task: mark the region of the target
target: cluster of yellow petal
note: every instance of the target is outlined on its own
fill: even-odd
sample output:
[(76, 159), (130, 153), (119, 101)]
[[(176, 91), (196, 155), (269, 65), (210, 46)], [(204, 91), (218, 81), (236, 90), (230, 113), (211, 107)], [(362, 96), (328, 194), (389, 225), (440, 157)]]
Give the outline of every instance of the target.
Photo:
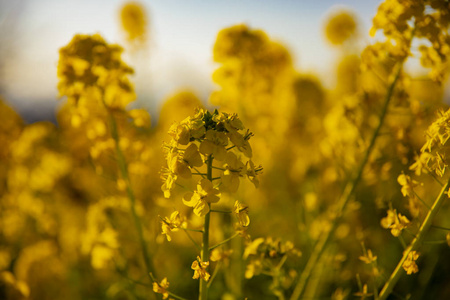
[[(242, 123), (236, 114), (219, 113), (216, 111), (212, 113), (201, 109), (195, 115), (187, 118), (179, 123), (175, 123), (170, 127), (169, 132), (173, 139), (164, 145), (167, 167), (162, 169), (161, 177), (164, 182), (162, 187), (165, 197), (170, 197), (170, 193), (179, 177), (189, 179), (193, 174), (204, 176), (200, 171), (206, 167), (205, 162), (210, 155), (221, 166), (215, 166), (215, 171), (220, 171), (220, 176), (215, 179), (221, 181), (214, 187), (211, 181), (204, 178), (198, 182), (198, 190), (184, 196), (184, 204), (194, 208), (194, 212), (198, 215), (203, 216), (209, 212), (207, 203), (214, 203), (218, 201), (217, 195), (212, 198), (208, 198), (209, 193), (215, 190), (214, 195), (218, 194), (217, 185), (221, 191), (230, 192), (235, 192), (239, 186), (240, 178), (246, 175), (256, 186), (258, 182), (257, 175), (262, 171), (261, 167), (256, 167), (252, 161), (252, 151), (248, 140), (252, 135), (249, 131), (245, 132)], [(241, 161), (244, 157), (248, 159), (245, 164)]]
[(427, 41), (419, 47), (421, 55), (421, 62), (424, 67), (431, 69), (430, 76), (433, 80), (442, 83), (447, 78), (449, 70), (450, 38), (449, 30), (450, 21), (449, 4), (445, 1), (432, 0), (420, 1), (396, 0), (387, 0), (380, 5), (377, 14), (374, 19), (371, 33), (373, 36), (378, 29), (382, 29), (386, 37), (395, 41), (397, 47), (403, 48), (403, 52), (409, 54), (409, 40), (412, 34)]
[(60, 97), (67, 96), (69, 101), (83, 106), (89, 104), (89, 102), (99, 102), (110, 108), (115, 108), (124, 109), (135, 97), (134, 90), (132, 85), (127, 76), (133, 73), (133, 69), (126, 65), (121, 59), (122, 48), (117, 45), (109, 45), (99, 34), (89, 35), (83, 35), (79, 34), (74, 36), (70, 43), (66, 46), (60, 49), (60, 58), (58, 64), (58, 75), (59, 79), (58, 88)]
[(194, 261), (191, 266), (191, 269), (194, 270), (194, 274), (193, 279), (202, 279), (206, 281), (207, 281), (210, 279), (211, 275), (206, 270), (209, 265), (209, 262), (204, 262), (199, 258), (201, 257), (197, 257), (197, 260)]
[(450, 110), (438, 112), (438, 117), (428, 128), (426, 135), (426, 141), (421, 150), (420, 155), (416, 157), (415, 163), (410, 166), (410, 169), (415, 171), (416, 174), (419, 175), (424, 172), (428, 172), (429, 171), (434, 172), (441, 177), (445, 174), (449, 164), (447, 160), (449, 148), (448, 141), (450, 137)]
[(387, 211), (387, 216), (382, 219), (381, 222), (382, 227), (386, 229), (391, 229), (391, 234), (396, 237), (400, 236), (402, 230), (408, 227), (410, 223), (410, 222), (407, 217), (399, 213), (397, 214), (396, 210), (395, 209), (393, 210), (391, 209)]
[(280, 261), (283, 261), (287, 255), (297, 257), (301, 256), (301, 252), (295, 248), (293, 243), (289, 241), (283, 242), (278, 238), (274, 240), (271, 236), (266, 238), (258, 238), (248, 243), (244, 251), (243, 258), (248, 260), (245, 275), (248, 279), (263, 272), (270, 272), (279, 265)]
[(163, 278), (163, 279), (160, 283), (154, 282), (153, 283), (153, 290), (155, 293), (159, 293), (162, 294), (163, 299), (167, 299), (169, 297), (169, 293), (167, 290), (167, 289), (169, 286), (169, 281), (166, 279), (168, 278)]
[(402, 266), (407, 273), (409, 275), (415, 273), (417, 273), (419, 270), (417, 265), (415, 261), (419, 258), (419, 253), (415, 251), (411, 251), (410, 253), (409, 251), (407, 258), (404, 262)]
[(128, 42), (134, 43), (141, 44), (145, 43), (147, 36), (147, 15), (143, 4), (134, 1), (130, 1), (123, 5), (120, 11), (120, 16), (122, 28), (127, 35)]
[(338, 11), (333, 14), (327, 21), (325, 28), (325, 34), (327, 39), (331, 44), (336, 45), (340, 45), (344, 43), (354, 36), (357, 32), (357, 24), (355, 20), (355, 16), (351, 13), (347, 11)]

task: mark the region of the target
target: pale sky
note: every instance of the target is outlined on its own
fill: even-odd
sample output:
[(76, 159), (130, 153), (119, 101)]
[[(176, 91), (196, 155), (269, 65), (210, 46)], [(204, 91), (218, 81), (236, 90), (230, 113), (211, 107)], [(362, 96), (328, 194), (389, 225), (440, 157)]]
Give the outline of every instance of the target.
[[(351, 0), (343, 1), (321, 0), (221, 0), (140, 0), (146, 7), (149, 18), (149, 48), (137, 57), (126, 56), (125, 60), (137, 71), (133, 78), (139, 95), (139, 105), (148, 108), (155, 115), (162, 100), (183, 88), (190, 88), (205, 101), (214, 87), (210, 76), (216, 67), (212, 60), (212, 48), (218, 31), (232, 25), (244, 23), (255, 29), (263, 29), (272, 39), (283, 43), (290, 51), (299, 72), (311, 72), (323, 77), (333, 71), (337, 51), (327, 44), (323, 35), (323, 22), (335, 8), (347, 8), (357, 14), (362, 36), (368, 36), (368, 30), (381, 0)], [(52, 110), (58, 103), (56, 86), (57, 82), (56, 69), (59, 48), (67, 44), (75, 33), (99, 33), (110, 43), (125, 44), (119, 23), (119, 10), (126, 0), (0, 0), (0, 26), (1, 50), (5, 51), (3, 87), (4, 97), (18, 110), (24, 112), (37, 111), (45, 106)]]

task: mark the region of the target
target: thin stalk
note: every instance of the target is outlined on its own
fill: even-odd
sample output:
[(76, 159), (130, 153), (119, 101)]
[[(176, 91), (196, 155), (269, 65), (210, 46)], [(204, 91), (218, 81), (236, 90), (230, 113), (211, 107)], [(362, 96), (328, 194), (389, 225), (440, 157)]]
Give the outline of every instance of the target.
[(113, 115), (109, 111), (109, 115), (111, 127), (111, 135), (115, 142), (115, 148), (117, 156), (117, 160), (120, 172), (122, 177), (126, 184), (126, 190), (128, 197), (130, 201), (130, 208), (133, 220), (138, 234), (138, 238), (142, 249), (142, 253), (147, 272), (146, 272), (152, 281), (155, 281), (155, 277), (157, 277), (152, 274), (156, 274), (155, 269), (149, 255), (147, 244), (144, 238), (143, 229), (140, 219), (136, 211), (136, 200), (131, 186), (131, 182), (129, 176), (127, 164), (123, 153), (120, 147), (119, 142), (119, 136), (116, 122)]
[[(201, 256), (201, 262), (205, 262), (209, 261), (209, 239), (210, 211), (205, 215), (203, 235), (203, 240)], [(208, 286), (206, 281), (200, 278), (199, 296), (199, 300), (206, 300), (208, 297)], [(213, 160), (212, 155), (209, 155), (207, 161), (207, 179), (212, 182), (212, 164)], [(206, 203), (210, 207), (210, 203)]]
[(189, 233), (188, 231), (184, 230), (183, 230), (188, 237), (197, 249), (197, 250), (201, 251), (202, 248), (201, 247), (192, 237)]
[(202, 178), (207, 178), (204, 176), (208, 174), (206, 174), (201, 172), (195, 167), (192, 168), (198, 173), (198, 175), (202, 176)]
[(403, 256), (399, 262), (391, 275), (389, 279), (385, 284), (381, 291), (379, 296), (379, 300), (385, 300), (392, 292), (394, 287), (404, 272), (403, 268), (403, 264), (411, 251), (415, 251), (419, 248), (432, 224), (434, 218), (438, 212), (440, 207), (444, 201), (448, 198), (447, 191), (450, 186), (450, 179), (442, 189), (440, 193), (434, 202), (434, 203), (424, 220), (416, 236), (406, 250), (404, 251)]
[(323, 233), (315, 246), (299, 279), (291, 296), (290, 300), (298, 300), (302, 295), (314, 269), (320, 259), (336, 229), (343, 212), (354, 193), (357, 186), (361, 180), (364, 169), (373, 150), (376, 140), (383, 125), (387, 113), (388, 107), (393, 95), (395, 87), (401, 74), (402, 64), (400, 64), (393, 80), (388, 89), (380, 115), (379, 122), (371, 138), (369, 145), (361, 162), (356, 175), (354, 179), (348, 183), (347, 183), (341, 196), (338, 201), (336, 217), (329, 231)]
[(217, 244), (209, 248), (209, 252), (210, 251), (226, 243), (234, 238), (240, 234), (238, 233), (237, 233), (232, 236)]
[(448, 231), (450, 231), (450, 228), (446, 227), (439, 226), (435, 225), (431, 225), (432, 228), (440, 229)]
[(208, 289), (211, 285), (214, 279), (218, 273), (218, 272), (220, 269), (222, 263), (223, 262), (219, 261), (216, 266), (207, 284)]
[(419, 200), (427, 209), (428, 210), (432, 209), (431, 208), (418, 194), (414, 191), (413, 192), (414, 194)]
[(210, 212), (220, 213), (229, 214), (233, 212), (231, 211), (227, 211), (219, 210), (215, 210), (211, 209)]

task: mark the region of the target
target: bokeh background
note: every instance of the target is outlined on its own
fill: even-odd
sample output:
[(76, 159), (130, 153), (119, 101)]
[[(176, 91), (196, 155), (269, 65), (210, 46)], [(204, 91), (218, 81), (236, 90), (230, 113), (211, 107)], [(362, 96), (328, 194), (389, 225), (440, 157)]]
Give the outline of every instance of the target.
[[(323, 33), (324, 22), (333, 11), (344, 8), (354, 12), (357, 19), (362, 40), (366, 43), (372, 20), (380, 1), (370, 0), (334, 1), (330, 0), (318, 1), (266, 0), (196, 1), (171, 0), (167, 1), (140, 1), (145, 7), (148, 18), (147, 47), (131, 58), (125, 50), (125, 60), (137, 70), (133, 79), (136, 85), (139, 105), (149, 109), (155, 122), (162, 100), (181, 89), (190, 88), (205, 102), (214, 87), (210, 76), (216, 67), (212, 58), (212, 48), (218, 32), (222, 29), (236, 24), (245, 23), (251, 27), (265, 30), (271, 38), (283, 44), (291, 53), (295, 67), (302, 72), (311, 72), (324, 79), (323, 84), (332, 86), (334, 77), (325, 75), (332, 73), (336, 63), (337, 52), (327, 43)], [(75, 33), (91, 34), (99, 33), (109, 42), (126, 46), (124, 34), (120, 24), (120, 10), (125, 0), (83, 0), (79, 1), (57, 0), (0, 0), (0, 91), (14, 108), (29, 121), (52, 119), (57, 106), (56, 69), (59, 48), (68, 43)]]

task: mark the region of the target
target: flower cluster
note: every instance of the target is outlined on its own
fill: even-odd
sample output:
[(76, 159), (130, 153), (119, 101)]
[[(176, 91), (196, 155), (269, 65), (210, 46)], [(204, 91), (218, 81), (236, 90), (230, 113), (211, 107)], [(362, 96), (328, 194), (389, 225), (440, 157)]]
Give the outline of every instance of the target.
[(448, 158), (450, 153), (449, 150), (449, 146), (448, 142), (450, 137), (450, 110), (444, 111), (440, 111), (437, 120), (430, 125), (426, 133), (426, 142), (422, 147), (420, 155), (416, 158), (416, 162), (409, 168), (415, 171), (416, 175), (419, 175), (423, 172), (429, 172), (427, 171), (435, 172), (438, 176), (443, 177), (448, 167), (449, 163)]
[(295, 248), (293, 243), (289, 241), (283, 242), (279, 239), (274, 239), (269, 237), (267, 238), (258, 238), (249, 243), (245, 249), (243, 256), (244, 259), (248, 259), (247, 268), (244, 276), (249, 279), (266, 271), (271, 272), (273, 268), (280, 268), (279, 262), (284, 262), (286, 255), (301, 256), (301, 252)]
[(409, 221), (407, 217), (399, 213), (397, 214), (396, 210), (395, 209), (393, 210), (391, 209), (387, 211), (387, 216), (381, 220), (381, 224), (383, 228), (387, 229), (391, 229), (391, 234), (396, 237), (400, 235), (402, 230), (409, 226), (410, 221)]
[(94, 101), (104, 102), (107, 107), (114, 108), (124, 108), (129, 103), (134, 100), (135, 96), (133, 87), (127, 76), (133, 73), (133, 69), (124, 63), (121, 59), (122, 48), (117, 45), (109, 45), (99, 34), (89, 35), (85, 35), (77, 34), (68, 45), (60, 49), (60, 58), (58, 64), (58, 74), (59, 80), (58, 87), (60, 96), (67, 96), (69, 101), (78, 104), (80, 101), (85, 106)]
[[(197, 184), (197, 189), (184, 195), (183, 204), (193, 208), (196, 215), (203, 216), (208, 213), (210, 204), (219, 202), (221, 192), (236, 192), (242, 179), (246, 176), (255, 186), (259, 186), (258, 175), (262, 170), (261, 166), (256, 167), (252, 160), (252, 149), (248, 141), (252, 135), (248, 130), (246, 132), (242, 123), (236, 114), (223, 113), (219, 114), (217, 110), (212, 113), (199, 108), (193, 117), (189, 117), (179, 123), (175, 123), (170, 127), (169, 132), (173, 139), (168, 143), (164, 145), (167, 167), (163, 168), (161, 176), (164, 182), (162, 189), (166, 198), (169, 198), (179, 178), (190, 179), (194, 174), (201, 177)], [(214, 174), (210, 174), (211, 178), (207, 178), (207, 173), (201, 172), (214, 160), (218, 165), (211, 165)]]
[(431, 69), (430, 76), (433, 80), (442, 83), (448, 74), (450, 48), (449, 19), (450, 13), (447, 1), (442, 1), (432, 0), (420, 1), (388, 0), (379, 6), (378, 12), (373, 21), (372, 36), (379, 29), (383, 30), (386, 37), (394, 41), (398, 50), (407, 55), (409, 54), (409, 40), (413, 32), (416, 37), (429, 41), (420, 45), (419, 50), (421, 54), (421, 63), (423, 66)]

